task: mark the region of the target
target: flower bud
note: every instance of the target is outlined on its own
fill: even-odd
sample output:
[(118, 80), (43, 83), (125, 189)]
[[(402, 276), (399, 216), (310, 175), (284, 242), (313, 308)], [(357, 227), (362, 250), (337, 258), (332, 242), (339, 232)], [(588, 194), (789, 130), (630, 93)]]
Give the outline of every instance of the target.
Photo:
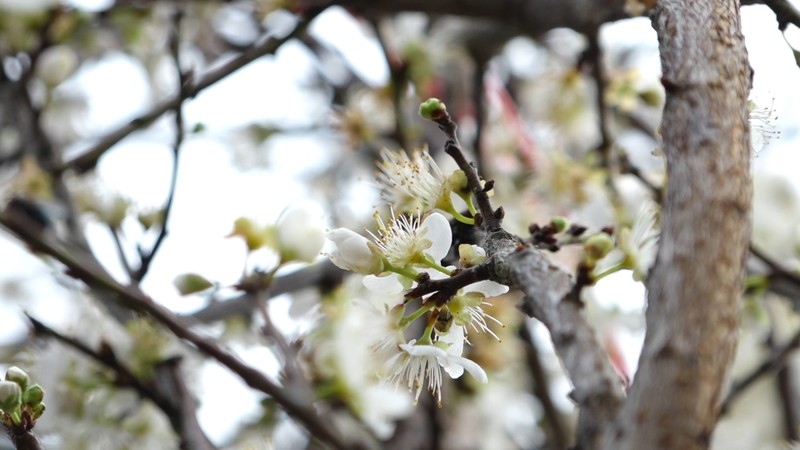
[(259, 227), (251, 220), (240, 216), (234, 223), (234, 229), (227, 237), (232, 237), (236, 236), (241, 237), (245, 240), (248, 250), (252, 251), (262, 247), (267, 243), (268, 237), (263, 228)]
[(296, 260), (306, 262), (313, 262), (319, 255), (324, 243), (323, 227), (321, 221), (322, 212), (317, 208), (316, 212), (311, 207), (293, 207), (285, 211), (278, 220), (276, 226), (278, 244), (282, 261), (291, 261)]
[(329, 255), (332, 262), (337, 266), (343, 269), (366, 275), (369, 274), (380, 274), (383, 270), (383, 261), (378, 250), (371, 246), (368, 239), (346, 228), (338, 228), (327, 233), (326, 237), (334, 243), (336, 247)]
[(447, 113), (445, 104), (436, 98), (431, 98), (420, 104), (419, 111), (419, 115), (425, 119), (434, 121), (442, 119), (446, 117)]
[(611, 236), (604, 232), (599, 233), (589, 237), (584, 244), (585, 258), (590, 261), (598, 261), (607, 255), (614, 247), (614, 242)]
[(11, 366), (7, 371), (5, 375), (5, 380), (13, 382), (19, 385), (22, 390), (26, 389), (30, 381), (28, 374), (21, 369), (16, 366)]
[(570, 223), (566, 218), (559, 216), (554, 216), (550, 222), (556, 230), (557, 233), (560, 233), (564, 231), (569, 227)]
[(461, 268), (467, 268), (479, 265), (486, 260), (486, 251), (482, 248), (476, 245), (464, 244), (460, 244), (458, 248), (459, 254), (459, 264)]
[(42, 387), (38, 384), (33, 384), (24, 391), (22, 399), (23, 403), (34, 405), (40, 404), (42, 402), (44, 395), (44, 391)]
[(16, 410), (22, 402), (22, 391), (18, 383), (11, 381), (0, 381), (0, 410), (7, 412)]

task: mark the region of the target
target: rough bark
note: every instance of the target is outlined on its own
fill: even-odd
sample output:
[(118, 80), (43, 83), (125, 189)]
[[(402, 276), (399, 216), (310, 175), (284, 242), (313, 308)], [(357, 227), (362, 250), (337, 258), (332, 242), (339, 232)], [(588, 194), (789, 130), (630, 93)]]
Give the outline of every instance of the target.
[(663, 0), (655, 12), (653, 22), (659, 37), (664, 84), (667, 94), (662, 124), (663, 146), (667, 160), (669, 181), (663, 217), (661, 244), (656, 265), (648, 282), (647, 333), (637, 373), (615, 430), (605, 447), (611, 449), (703, 449), (708, 447), (717, 416), (723, 383), (734, 355), (745, 259), (750, 233), (751, 186), (749, 166), (750, 156), (747, 103), (750, 74), (740, 23), (738, 2), (731, 0), (699, 2), (692, 0)]

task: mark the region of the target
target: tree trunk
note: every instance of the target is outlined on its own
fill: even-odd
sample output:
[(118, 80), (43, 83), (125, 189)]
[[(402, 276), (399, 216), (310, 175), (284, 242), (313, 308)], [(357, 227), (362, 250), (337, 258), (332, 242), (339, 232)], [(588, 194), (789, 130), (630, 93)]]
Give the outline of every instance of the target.
[(636, 376), (615, 428), (606, 438), (606, 449), (703, 449), (708, 447), (717, 416), (722, 387), (735, 351), (744, 266), (750, 235), (751, 185), (747, 99), (751, 73), (741, 32), (738, 0), (662, 0), (655, 11), (652, 22), (658, 33), (666, 98), (662, 126), (663, 146), (667, 161), (669, 179), (662, 226), (661, 242), (656, 265), (648, 282), (647, 333)]

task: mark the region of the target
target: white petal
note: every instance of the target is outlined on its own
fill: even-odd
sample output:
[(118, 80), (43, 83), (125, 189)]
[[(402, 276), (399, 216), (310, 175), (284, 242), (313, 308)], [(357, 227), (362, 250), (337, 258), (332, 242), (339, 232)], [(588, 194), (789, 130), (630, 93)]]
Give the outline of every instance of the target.
[(464, 337), (465, 335), (464, 327), (458, 326), (452, 326), (447, 334), (439, 335), (439, 341), (448, 344), (446, 352), (448, 355), (457, 356), (461, 356), (463, 352)]
[(336, 247), (330, 254), (331, 261), (340, 268), (364, 274), (372, 273), (381, 263), (378, 257), (371, 252), (368, 239), (346, 228), (337, 228), (326, 233), (326, 237), (335, 243)]
[(366, 288), (373, 292), (383, 294), (398, 294), (402, 293), (404, 289), (397, 274), (392, 273), (382, 276), (369, 275), (363, 278), (363, 283)]
[(401, 344), (400, 348), (407, 353), (412, 356), (418, 357), (419, 356), (427, 356), (439, 358), (447, 358), (447, 352), (442, 349), (432, 345), (415, 345), (410, 343), (408, 344)]
[(478, 282), (468, 285), (465, 289), (466, 291), (477, 292), (483, 293), (485, 297), (493, 297), (504, 294), (509, 290), (508, 286), (488, 280)]
[(447, 219), (441, 213), (432, 213), (422, 222), (421, 229), (428, 229), (424, 237), (432, 242), (431, 247), (427, 249), (426, 253), (431, 256), (434, 260), (438, 262), (448, 254), (452, 241), (452, 233), (450, 225)]
[(461, 358), (460, 365), (476, 379), (484, 384), (488, 382), (488, 377), (486, 373), (481, 366), (474, 362), (470, 360), (465, 358)]
[(445, 371), (452, 379), (456, 379), (462, 376), (464, 372), (464, 367), (458, 363), (460, 361), (453, 361), (453, 359), (447, 358), (439, 358), (437, 360), (442, 367), (443, 367)]

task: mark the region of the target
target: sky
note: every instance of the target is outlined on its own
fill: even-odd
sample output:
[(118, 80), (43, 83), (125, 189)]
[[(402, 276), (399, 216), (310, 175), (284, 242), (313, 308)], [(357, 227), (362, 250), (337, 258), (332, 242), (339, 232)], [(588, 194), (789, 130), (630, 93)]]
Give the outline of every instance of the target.
[[(289, 42), (275, 56), (260, 59), (188, 101), (185, 110), (187, 124), (203, 123), (205, 131), (187, 138), (180, 155), (179, 176), (168, 237), (143, 285), (148, 294), (177, 312), (189, 312), (202, 306), (204, 299), (180, 297), (171, 282), (178, 275), (192, 271), (224, 284), (234, 284), (245, 269), (246, 249), (240, 240), (226, 238), (236, 218), (246, 215), (264, 224), (273, 222), (287, 206), (307, 201), (311, 192), (302, 179), (340, 151), (339, 145), (326, 145), (314, 137), (291, 136), (272, 141), (265, 150), (270, 164), (242, 172), (230, 154), (227, 130), (256, 121), (274, 121), (297, 127), (316, 122), (325, 111), (326, 99), (310, 97), (304, 86), (315, 69), (315, 61), (303, 47)], [(743, 29), (755, 74), (753, 96), (761, 102), (773, 102), (779, 116), (776, 125), (783, 135), (770, 143), (754, 158), (754, 170), (779, 174), (797, 183), (800, 164), (797, 154), (800, 74), (790, 50), (775, 26), (774, 15), (765, 7), (743, 7)], [(101, 159), (96, 174), (109, 192), (117, 192), (155, 208), (165, 202), (172, 163), (172, 121), (167, 118), (121, 142)], [(100, 135), (146, 110), (155, 95), (149, 88), (145, 72), (131, 57), (114, 52), (80, 70), (67, 83), (66, 89), (90, 93), (87, 115), (93, 133)], [(25, 300), (2, 300), (8, 293), (0, 293), (0, 344), (15, 341), (26, 332), (23, 309), (56, 326), (74, 321), (70, 309), (71, 299), (63, 295), (64, 288), (54, 283), (49, 275), (55, 266), (35, 258), (12, 239), (0, 233), (0, 274), (24, 284)], [(344, 11), (334, 7), (315, 20), (310, 32), (339, 51), (362, 79), (375, 86), (385, 85), (389, 74), (378, 43)], [(250, 391), (224, 369), (208, 365), (199, 378), (210, 386), (223, 381), (237, 387), (220, 395), (209, 389), (199, 413), (201, 423), (215, 441), (223, 440), (232, 432), (231, 424), (217, 420), (219, 410), (233, 401), (252, 414), (259, 410)], [(631, 280), (629, 273), (620, 273), (603, 280), (595, 289), (599, 303), (629, 311), (641, 310), (644, 304), (644, 288)], [(608, 44), (627, 42), (635, 35), (637, 43), (654, 48), (655, 60), (643, 69), (657, 75), (657, 41), (648, 19), (626, 20), (603, 27), (601, 38)], [(99, 224), (87, 226), (92, 246), (113, 275), (125, 279), (109, 235)], [(278, 365), (269, 352), (243, 348), (247, 361), (273, 372)], [(364, 210), (378, 202), (368, 180), (364, 180)], [(628, 354), (629, 364), (635, 364), (640, 336), (631, 336)], [(288, 300), (275, 301), (276, 313), (288, 320)], [(800, 33), (791, 32), (790, 40), (800, 47)], [(135, 227), (126, 225), (135, 236)]]

